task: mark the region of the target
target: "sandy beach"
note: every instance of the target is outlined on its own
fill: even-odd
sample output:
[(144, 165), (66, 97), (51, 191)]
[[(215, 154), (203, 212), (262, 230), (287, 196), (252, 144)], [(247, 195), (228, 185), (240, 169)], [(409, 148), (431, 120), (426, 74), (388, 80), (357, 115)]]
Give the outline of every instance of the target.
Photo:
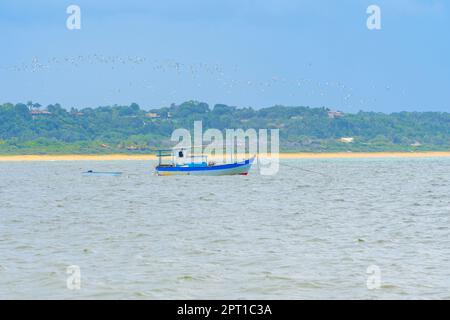
[[(448, 152), (379, 152), (367, 153), (369, 152), (353, 153), (281, 153), (279, 156), (280, 159), (336, 159), (343, 158), (347, 159), (368, 158), (407, 158), (450, 157), (450, 151)], [(150, 155), (113, 154), (107, 155), (79, 155), (76, 154), (72, 155), (0, 155), (0, 162), (15, 162), (38, 161), (147, 161), (156, 160), (156, 155)]]

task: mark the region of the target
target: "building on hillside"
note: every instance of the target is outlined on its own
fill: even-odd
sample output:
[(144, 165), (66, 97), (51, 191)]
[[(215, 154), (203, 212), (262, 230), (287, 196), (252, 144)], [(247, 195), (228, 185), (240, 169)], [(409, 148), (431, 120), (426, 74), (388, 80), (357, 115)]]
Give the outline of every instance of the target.
[(48, 116), (53, 114), (47, 110), (31, 109), (30, 112), (31, 115), (33, 120), (34, 120), (39, 117)]
[(155, 119), (156, 118), (160, 118), (161, 116), (159, 114), (155, 113), (147, 113), (145, 116), (149, 118)]
[(340, 118), (344, 116), (344, 113), (340, 111), (328, 111), (328, 118), (332, 119), (336, 118)]
[(339, 139), (340, 142), (345, 143), (352, 143), (354, 142), (354, 138), (352, 137), (343, 137)]
[(47, 110), (43, 110), (33, 109), (31, 111), (30, 109), (30, 114), (34, 116), (39, 115), (51, 115), (52, 113)]

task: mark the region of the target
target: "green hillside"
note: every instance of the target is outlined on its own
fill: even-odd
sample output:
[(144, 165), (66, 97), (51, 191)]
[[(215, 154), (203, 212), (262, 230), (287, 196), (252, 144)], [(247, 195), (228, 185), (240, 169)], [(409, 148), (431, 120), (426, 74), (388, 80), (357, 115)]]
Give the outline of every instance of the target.
[(162, 146), (168, 146), (171, 133), (176, 128), (191, 128), (195, 120), (202, 120), (204, 129), (211, 128), (221, 129), (234, 128), (276, 128), (280, 129), (280, 142), (282, 151), (328, 152), (333, 151), (428, 151), (450, 150), (450, 114), (438, 112), (404, 112), (388, 114), (369, 112), (361, 112), (354, 114), (345, 114), (325, 108), (320, 108), (277, 106), (255, 110), (251, 108), (240, 108), (219, 104), (212, 107), (205, 103), (192, 101), (177, 105), (173, 104), (169, 107), (144, 110), (134, 103), (129, 106), (106, 106), (77, 110), (64, 108), (58, 104), (50, 105), (45, 108), (32, 102), (15, 104), (6, 103), (0, 106), (0, 154), (88, 153), (149, 153), (152, 149)]

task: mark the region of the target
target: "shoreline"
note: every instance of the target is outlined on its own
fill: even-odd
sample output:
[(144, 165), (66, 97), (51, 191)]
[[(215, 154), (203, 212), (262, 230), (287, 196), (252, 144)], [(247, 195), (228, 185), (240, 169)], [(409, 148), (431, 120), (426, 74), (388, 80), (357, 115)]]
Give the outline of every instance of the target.
[[(450, 157), (450, 151), (446, 152), (442, 152), (343, 152), (321, 153), (279, 153), (279, 159), (343, 159), (386, 158), (427, 158)], [(86, 154), (70, 154), (66, 155), (0, 155), (0, 162), (22, 162), (45, 161), (150, 161), (158, 159), (155, 155), (143, 155), (121, 154), (100, 155)]]

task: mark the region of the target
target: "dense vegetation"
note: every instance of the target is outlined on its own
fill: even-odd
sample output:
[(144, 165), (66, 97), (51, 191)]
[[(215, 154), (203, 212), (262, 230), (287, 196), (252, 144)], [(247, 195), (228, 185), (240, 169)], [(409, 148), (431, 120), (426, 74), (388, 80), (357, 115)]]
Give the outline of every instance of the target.
[(360, 112), (356, 114), (343, 114), (323, 108), (295, 107), (276, 106), (257, 110), (250, 108), (238, 108), (219, 104), (211, 108), (205, 103), (190, 101), (179, 105), (144, 111), (135, 102), (129, 106), (107, 106), (103, 107), (67, 110), (58, 104), (50, 105), (45, 108), (32, 102), (0, 105), (0, 154), (78, 153), (146, 153), (159, 146), (168, 145), (172, 131), (177, 128), (191, 128), (195, 120), (202, 120), (204, 128), (217, 128), (222, 130), (228, 128), (280, 128), (281, 149), (285, 151), (405, 151), (450, 150), (450, 114), (437, 112), (404, 112), (388, 114), (369, 112)]

